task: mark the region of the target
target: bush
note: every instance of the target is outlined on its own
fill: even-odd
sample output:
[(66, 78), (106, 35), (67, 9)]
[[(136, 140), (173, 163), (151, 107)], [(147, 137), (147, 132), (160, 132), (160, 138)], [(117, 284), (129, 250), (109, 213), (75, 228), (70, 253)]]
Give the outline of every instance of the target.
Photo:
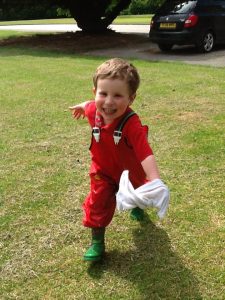
[(164, 0), (132, 0), (131, 3), (128, 8), (124, 10), (121, 14), (128, 15), (149, 14), (153, 14), (161, 4), (162, 2), (163, 4)]
[(57, 15), (57, 17), (64, 18), (68, 18), (66, 17), (71, 18), (71, 14), (69, 10), (67, 9), (62, 8), (58, 7), (56, 11)]
[(12, 20), (19, 20), (40, 19), (45, 19), (54, 18), (58, 17), (57, 6), (52, 6), (46, 3), (47, 4), (39, 3), (41, 4), (27, 5), (20, 3), (18, 5), (12, 6), (4, 6), (0, 11), (0, 19), (1, 21)]

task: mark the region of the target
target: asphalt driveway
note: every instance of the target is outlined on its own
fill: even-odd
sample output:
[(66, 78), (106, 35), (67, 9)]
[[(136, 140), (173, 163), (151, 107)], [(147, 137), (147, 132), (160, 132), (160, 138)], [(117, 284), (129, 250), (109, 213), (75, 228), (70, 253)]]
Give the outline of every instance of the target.
[[(126, 49), (116, 48), (100, 50), (94, 50), (87, 52), (87, 54), (99, 56), (119, 57), (128, 58), (135, 58), (147, 60), (152, 61), (177, 61), (184, 62), (190, 64), (204, 65), (216, 67), (225, 67), (225, 47), (216, 47), (214, 51), (210, 53), (206, 54), (201, 54), (197, 53), (194, 47), (176, 47), (171, 51), (167, 53), (163, 53), (158, 49), (157, 45), (150, 43), (148, 40), (147, 42), (135, 47), (127, 47)], [(146, 40), (148, 39), (146, 36)]]

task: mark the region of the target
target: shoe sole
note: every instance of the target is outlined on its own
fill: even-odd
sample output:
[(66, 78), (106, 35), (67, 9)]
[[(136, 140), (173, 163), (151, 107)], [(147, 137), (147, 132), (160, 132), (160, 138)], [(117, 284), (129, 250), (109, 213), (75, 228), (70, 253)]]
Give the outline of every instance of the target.
[(92, 257), (88, 257), (84, 256), (83, 259), (84, 261), (88, 261), (95, 262), (99, 261), (103, 259), (105, 255), (105, 251), (101, 256)]
[(96, 262), (101, 260), (103, 258), (101, 257), (90, 257), (92, 258), (88, 257), (83, 257), (83, 260), (86, 261)]

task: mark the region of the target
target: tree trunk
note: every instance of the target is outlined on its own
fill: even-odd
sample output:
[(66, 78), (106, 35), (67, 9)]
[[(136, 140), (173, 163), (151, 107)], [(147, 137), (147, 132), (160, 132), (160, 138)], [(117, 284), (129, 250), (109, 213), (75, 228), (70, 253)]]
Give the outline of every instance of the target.
[[(69, 9), (73, 17), (76, 21), (78, 26), (83, 32), (94, 33), (101, 33), (107, 30), (107, 28), (119, 14), (125, 8), (130, 4), (131, 0), (117, 0), (116, 2), (112, 0), (67, 0), (63, 2)], [(111, 10), (108, 8), (112, 4)]]

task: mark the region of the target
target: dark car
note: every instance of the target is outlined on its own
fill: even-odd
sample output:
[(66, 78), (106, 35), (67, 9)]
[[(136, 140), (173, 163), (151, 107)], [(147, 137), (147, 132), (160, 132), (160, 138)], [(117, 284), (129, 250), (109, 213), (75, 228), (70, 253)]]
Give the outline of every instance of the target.
[(153, 17), (151, 23), (149, 35), (151, 41), (158, 44), (159, 48), (163, 51), (170, 51), (174, 45), (195, 45), (199, 52), (210, 52), (213, 48), (215, 44), (225, 43), (225, 0), (196, 0), (192, 1), (172, 0), (166, 0)]

